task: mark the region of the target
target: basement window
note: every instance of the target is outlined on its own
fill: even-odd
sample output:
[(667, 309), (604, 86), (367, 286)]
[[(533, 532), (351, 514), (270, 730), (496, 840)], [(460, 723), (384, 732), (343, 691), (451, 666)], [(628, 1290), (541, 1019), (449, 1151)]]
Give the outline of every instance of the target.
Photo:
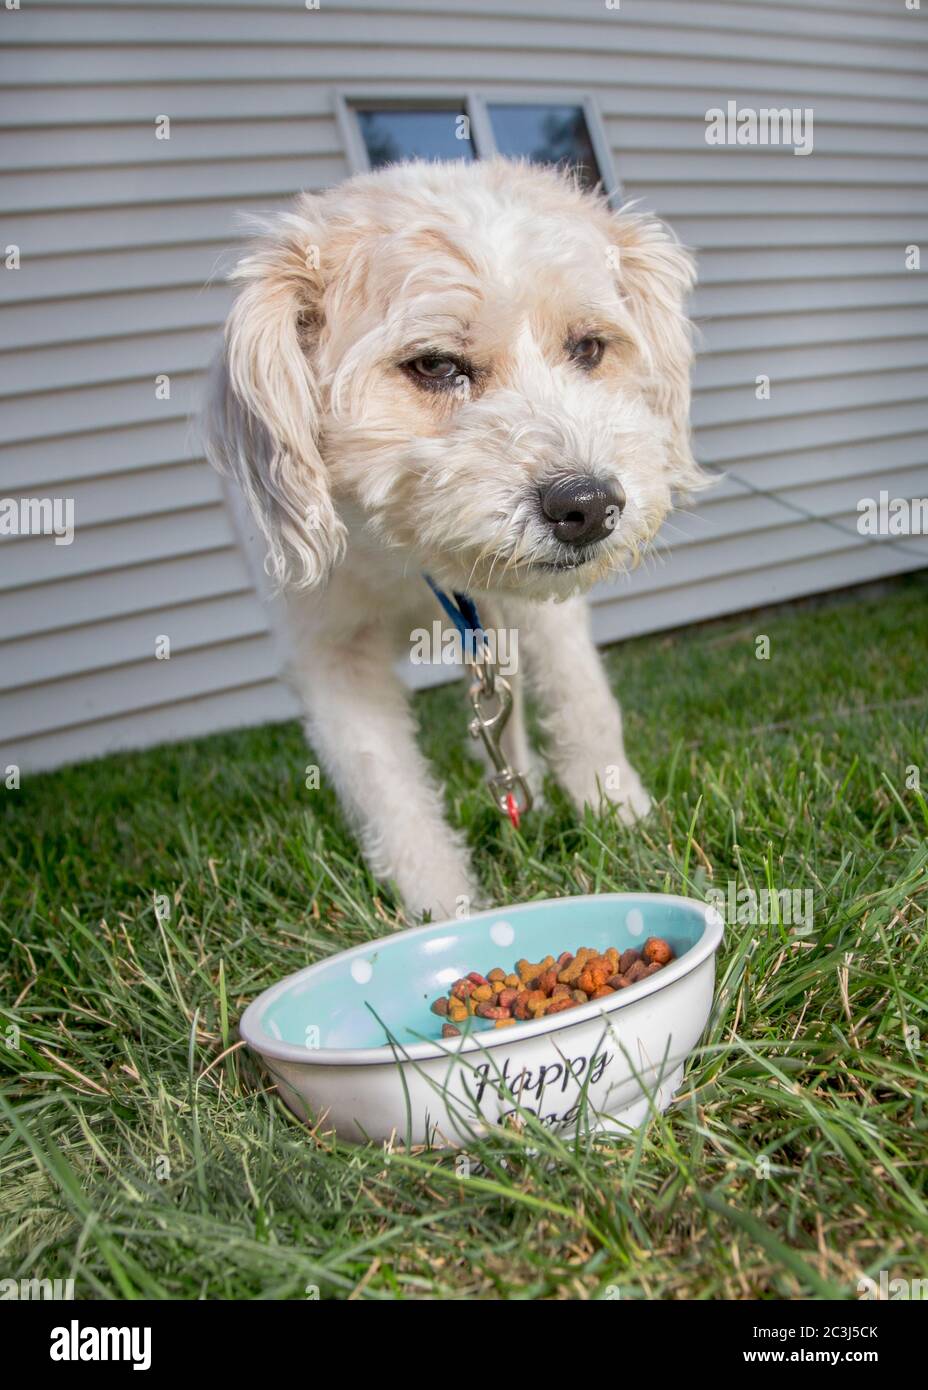
[(411, 159), (470, 161), (499, 154), (575, 170), (583, 186), (591, 188), (601, 184), (610, 196), (619, 192), (601, 116), (589, 96), (549, 102), (488, 99), (473, 93), (455, 97), (413, 98), (394, 93), (362, 94), (339, 92), (336, 98), (339, 118), (353, 173)]

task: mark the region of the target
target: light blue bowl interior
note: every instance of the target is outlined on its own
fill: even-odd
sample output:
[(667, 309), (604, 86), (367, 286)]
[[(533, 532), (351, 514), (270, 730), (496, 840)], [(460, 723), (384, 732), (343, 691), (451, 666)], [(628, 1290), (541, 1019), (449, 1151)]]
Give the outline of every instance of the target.
[[(360, 952), (342, 953), (293, 982), (265, 1004), (259, 1015), (260, 1026), (272, 1039), (313, 1049), (355, 1049), (383, 1047), (391, 1038), (403, 1045), (439, 1037), (442, 1020), (430, 1011), (431, 1002), (448, 991), (454, 981), (473, 970), (485, 975), (496, 966), (512, 972), (516, 960), (524, 957), (533, 962), (584, 946), (598, 949), (640, 947), (649, 935), (664, 937), (679, 958), (698, 944), (706, 930), (705, 912), (697, 906), (646, 895), (618, 900), (605, 896), (594, 898), (568, 898), (506, 910), (452, 923), (440, 923), (420, 931), (406, 932), (375, 942)], [(492, 1022), (473, 1019), (471, 1029), (492, 1028)]]

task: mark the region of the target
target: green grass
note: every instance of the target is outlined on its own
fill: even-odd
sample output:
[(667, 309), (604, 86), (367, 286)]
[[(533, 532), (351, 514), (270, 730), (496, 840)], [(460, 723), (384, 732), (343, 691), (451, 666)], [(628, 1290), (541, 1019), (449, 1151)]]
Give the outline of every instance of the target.
[[(470, 1173), (453, 1154), (353, 1149), (296, 1124), (236, 1041), (235, 1020), (248, 999), (284, 973), (385, 932), (401, 921), (394, 901), (366, 875), (330, 791), (304, 788), (308, 752), (296, 725), (270, 727), (121, 757), (24, 780), (21, 791), (1, 790), (0, 977), (0, 1275), (75, 1278), (78, 1297), (305, 1298), (313, 1285), (327, 1298), (855, 1297), (862, 1274), (916, 1279), (928, 1273), (928, 1111), (924, 1099), (928, 807), (908, 768), (928, 786), (928, 575), (919, 575), (878, 596), (843, 598), (631, 642), (606, 654), (625, 705), (628, 745), (659, 805), (646, 826), (628, 831), (601, 817), (578, 821), (556, 788), (517, 836), (490, 807), (477, 765), (464, 754), (462, 690), (457, 685), (419, 697), (425, 742), (448, 781), (449, 813), (465, 827), (488, 891), (500, 901), (614, 889), (704, 893), (711, 884), (814, 890), (815, 924), (810, 938), (779, 925), (729, 927), (719, 963), (717, 1008), (676, 1105), (627, 1143), (566, 1144), (547, 1134), (504, 1132), (470, 1148)], [(171, 918), (159, 929), (153, 897), (169, 895)], [(755, 659), (757, 634), (770, 636), (770, 661)]]

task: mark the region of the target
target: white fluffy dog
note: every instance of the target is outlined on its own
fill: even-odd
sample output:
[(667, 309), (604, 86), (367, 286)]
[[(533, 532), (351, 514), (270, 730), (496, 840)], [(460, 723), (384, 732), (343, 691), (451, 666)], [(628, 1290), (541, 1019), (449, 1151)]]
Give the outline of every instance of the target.
[(578, 806), (613, 801), (624, 821), (645, 815), (650, 801), (624, 750), (621, 715), (592, 646), (583, 590), (635, 562), (671, 507), (673, 494), (702, 484), (688, 441), (690, 333), (682, 302), (694, 279), (691, 259), (658, 221), (618, 212), (556, 171), (499, 159), (468, 164), (412, 163), (357, 177), (320, 196), (301, 195), (292, 211), (277, 218), (234, 272), (243, 287), (230, 315), (209, 414), (208, 452), (215, 465), (235, 473), (268, 542), (268, 570), (285, 594), (294, 652), (291, 675), (306, 712), (306, 730), (379, 878), (394, 880), (409, 911), (448, 915), (478, 901), (479, 891), (462, 839), (445, 823), (442, 796), (418, 750), (407, 695), (393, 668), (417, 628), (430, 627), (441, 612), (422, 575), (475, 599), (485, 626), (517, 630), (521, 669), (514, 680), (515, 709), (503, 744), (513, 766), (538, 778), (522, 711), (524, 680), (538, 704), (548, 766)]

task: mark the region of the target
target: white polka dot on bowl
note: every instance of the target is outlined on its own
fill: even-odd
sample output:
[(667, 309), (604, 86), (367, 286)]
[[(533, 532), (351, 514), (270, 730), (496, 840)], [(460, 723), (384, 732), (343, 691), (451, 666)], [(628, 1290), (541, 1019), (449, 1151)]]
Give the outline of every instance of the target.
[(365, 984), (369, 982), (372, 977), (373, 969), (371, 962), (365, 959), (357, 959), (351, 963), (351, 975), (355, 982), (359, 984)]
[(490, 935), (492, 940), (497, 946), (504, 947), (510, 946), (514, 940), (515, 934), (514, 929), (508, 922), (502, 921), (496, 921), (490, 929)]
[(641, 910), (637, 908), (631, 908), (627, 914), (626, 919), (626, 926), (631, 935), (636, 936), (640, 936), (644, 930), (644, 919)]

